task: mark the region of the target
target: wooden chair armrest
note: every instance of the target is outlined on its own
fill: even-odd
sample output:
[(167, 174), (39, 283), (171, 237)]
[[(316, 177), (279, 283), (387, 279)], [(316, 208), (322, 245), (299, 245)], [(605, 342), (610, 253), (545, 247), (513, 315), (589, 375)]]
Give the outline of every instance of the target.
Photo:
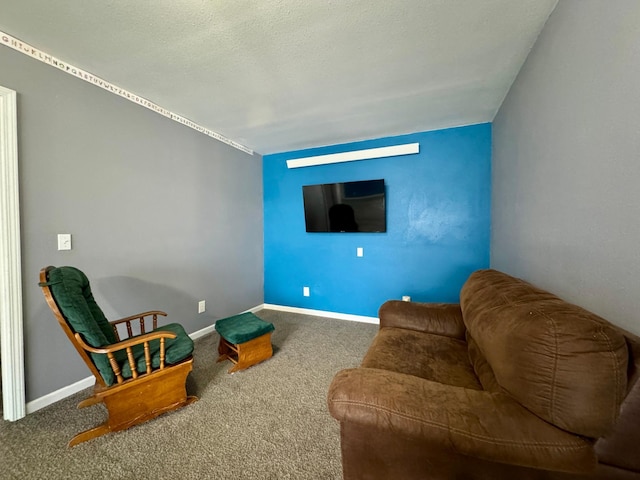
[(145, 322), (145, 318), (152, 315), (152, 328), (154, 331), (157, 327), (157, 321), (158, 315), (166, 316), (168, 315), (164, 311), (155, 311), (148, 311), (109, 322), (114, 330), (117, 339), (121, 341), (117, 326), (118, 324), (126, 323), (128, 337), (133, 337), (133, 332), (131, 322), (138, 320), (140, 327), (140, 334), (146, 334)]
[(161, 370), (165, 368), (165, 339), (172, 339), (178, 337), (175, 333), (167, 331), (155, 331), (150, 333), (137, 336), (109, 345), (102, 347), (93, 347), (87, 344), (83, 339), (80, 334), (75, 333), (75, 337), (82, 348), (89, 352), (99, 354), (106, 354), (115, 375), (118, 383), (123, 383), (124, 379), (121, 373), (121, 369), (114, 355), (115, 351), (125, 350), (133, 378), (138, 378), (139, 375), (137, 370), (132, 347), (142, 344), (144, 349), (146, 369), (147, 374), (152, 372), (151, 358), (149, 344), (153, 340), (160, 340), (160, 364), (157, 370)]

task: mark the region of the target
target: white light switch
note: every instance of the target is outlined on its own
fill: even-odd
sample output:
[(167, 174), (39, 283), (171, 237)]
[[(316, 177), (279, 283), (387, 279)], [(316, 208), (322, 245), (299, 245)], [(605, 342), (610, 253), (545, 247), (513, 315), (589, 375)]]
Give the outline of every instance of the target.
[(58, 246), (58, 250), (70, 250), (72, 249), (71, 242), (71, 234), (58, 234), (57, 238)]
[(363, 247), (357, 247), (357, 257), (363, 257)]
[(304, 286), (303, 289), (303, 296), (308, 297), (310, 296), (310, 290), (308, 286)]

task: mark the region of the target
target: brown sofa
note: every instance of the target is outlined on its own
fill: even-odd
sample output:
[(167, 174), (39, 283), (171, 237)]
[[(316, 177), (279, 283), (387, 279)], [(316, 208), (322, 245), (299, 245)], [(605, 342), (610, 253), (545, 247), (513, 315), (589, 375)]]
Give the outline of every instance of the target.
[(461, 291), (460, 304), (425, 304), (389, 301), (380, 308), (380, 328), (360, 367), (339, 372), (329, 388), (328, 403), (330, 412), (340, 423), (344, 479), (566, 479), (640, 479), (640, 338), (618, 328), (599, 317), (523, 281), (492, 269), (473, 272)]

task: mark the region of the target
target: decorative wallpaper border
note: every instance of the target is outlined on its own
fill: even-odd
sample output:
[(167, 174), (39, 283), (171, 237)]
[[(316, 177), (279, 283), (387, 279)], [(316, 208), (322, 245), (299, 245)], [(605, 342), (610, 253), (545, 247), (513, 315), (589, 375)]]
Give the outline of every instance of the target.
[(222, 135), (168, 110), (142, 97), (115, 85), (99, 77), (63, 61), (36, 48), (10, 35), (0, 31), (0, 45), (4, 45), (30, 57), (110, 92), (186, 126), (253, 156), (254, 151)]

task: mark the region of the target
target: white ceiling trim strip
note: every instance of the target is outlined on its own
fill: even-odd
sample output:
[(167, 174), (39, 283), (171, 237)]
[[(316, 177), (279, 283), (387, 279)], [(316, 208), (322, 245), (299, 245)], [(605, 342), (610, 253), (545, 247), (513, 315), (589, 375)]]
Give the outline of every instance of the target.
[(222, 135), (168, 110), (142, 97), (117, 86), (79, 68), (58, 59), (10, 35), (0, 31), (0, 45), (4, 45), (30, 57), (101, 88), (157, 113), (244, 152), (253, 156), (254, 151)]
[(362, 160), (381, 158), (413, 154), (419, 153), (419, 143), (407, 144), (352, 151), (308, 157), (299, 158), (287, 160), (287, 164), (288, 168), (296, 168)]

